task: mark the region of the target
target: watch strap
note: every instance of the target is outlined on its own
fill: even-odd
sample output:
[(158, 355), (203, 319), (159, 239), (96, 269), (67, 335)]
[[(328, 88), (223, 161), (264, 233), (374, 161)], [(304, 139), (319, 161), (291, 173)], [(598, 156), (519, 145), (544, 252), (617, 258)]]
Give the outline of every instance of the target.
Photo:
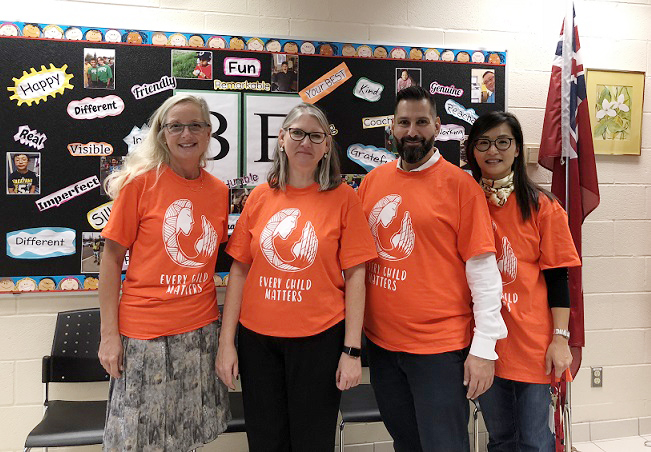
[(361, 349), (356, 347), (344, 346), (343, 349), (343, 353), (344, 353), (352, 357), (360, 357), (361, 355)]
[(564, 337), (564, 338), (569, 340), (570, 336), (570, 331), (566, 329), (563, 329), (557, 328), (553, 330), (553, 335), (558, 335)]

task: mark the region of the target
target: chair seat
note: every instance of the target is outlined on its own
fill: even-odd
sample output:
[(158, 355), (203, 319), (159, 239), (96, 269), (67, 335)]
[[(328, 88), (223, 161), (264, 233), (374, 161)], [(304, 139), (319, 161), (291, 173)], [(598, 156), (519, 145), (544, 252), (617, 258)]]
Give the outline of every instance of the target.
[(102, 444), (106, 415), (107, 401), (68, 401), (50, 400), (42, 421), (31, 431), (26, 440), (25, 448), (40, 447), (75, 446)]
[(246, 432), (245, 425), (243, 403), (242, 396), (242, 392), (229, 392), (229, 397), (230, 407), (232, 418), (228, 423), (228, 427), (225, 433)]
[(342, 420), (346, 423), (351, 422), (378, 422), (382, 421), (371, 384), (361, 384), (357, 386), (342, 392), (340, 407), (340, 411), (342, 416)]

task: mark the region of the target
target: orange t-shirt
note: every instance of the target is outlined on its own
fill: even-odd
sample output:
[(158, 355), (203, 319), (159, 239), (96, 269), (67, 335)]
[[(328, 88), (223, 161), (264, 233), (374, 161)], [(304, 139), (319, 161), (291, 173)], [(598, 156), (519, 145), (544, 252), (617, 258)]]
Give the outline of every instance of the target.
[(317, 183), (302, 189), (288, 186), (285, 191), (271, 189), (267, 184), (258, 185), (251, 193), (225, 250), (236, 260), (251, 265), (244, 287), (240, 320), (245, 327), (261, 334), (279, 337), (303, 337), (317, 334), (343, 320), (345, 311), (343, 270), (353, 267), (377, 256), (373, 240), (363, 214), (360, 202), (352, 188), (344, 184), (333, 190), (319, 192)]
[(113, 205), (108, 223), (102, 232), (102, 236), (129, 248), (130, 261), (123, 284), (118, 316), (120, 333), (125, 336), (138, 339), (148, 339), (191, 331), (206, 325), (218, 318), (217, 300), (213, 278), (219, 245), (227, 239), (228, 215), (228, 190), (225, 184), (203, 170), (199, 179), (185, 180), (166, 166), (158, 179), (156, 169), (141, 175), (123, 187)]
[(368, 338), (385, 349), (420, 354), (433, 354), (462, 349), (470, 344), (473, 315), (470, 292), (465, 275), (465, 261), (474, 256), (495, 251), (489, 215), (484, 194), (477, 184), (468, 174), (440, 157), (432, 166), (420, 171), (405, 172), (397, 168), (397, 161), (380, 166), (368, 174), (362, 183), (358, 193), (362, 199), (363, 207), (376, 242), (379, 257), (367, 264), (367, 298), (364, 327)]
[(495, 374), (501, 378), (530, 383), (550, 383), (550, 376), (545, 374), (545, 355), (552, 338), (553, 323), (547, 297), (547, 287), (542, 270), (554, 268), (581, 266), (581, 262), (574, 245), (568, 225), (567, 214), (557, 202), (550, 200), (544, 193), (539, 193), (539, 212), (532, 211), (532, 215), (527, 222), (522, 222), (520, 211), (514, 193), (510, 196), (503, 208), (488, 204), (493, 221), (498, 263), (503, 282), (502, 315), (508, 330), (508, 337), (497, 342), (496, 351), (499, 357), (496, 363)]

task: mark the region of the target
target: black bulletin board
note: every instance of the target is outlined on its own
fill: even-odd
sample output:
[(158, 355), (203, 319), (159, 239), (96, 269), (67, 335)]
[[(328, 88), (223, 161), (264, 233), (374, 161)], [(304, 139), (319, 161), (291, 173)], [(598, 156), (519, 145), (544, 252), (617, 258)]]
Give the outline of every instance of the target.
[[(56, 192), (96, 176), (100, 179), (100, 165), (127, 154), (130, 141), (164, 99), (178, 91), (191, 91), (211, 99), (213, 133), (208, 170), (226, 182), (234, 191), (233, 200), (256, 184), (265, 181), (265, 169), (268, 164), (282, 118), (301, 99), (296, 92), (276, 92), (263, 89), (278, 86), (273, 75), (285, 59), (297, 75), (290, 91), (300, 91), (343, 62), (352, 76), (316, 103), (328, 114), (340, 152), (343, 174), (362, 175), (369, 169), (348, 158), (348, 150), (354, 145), (385, 155), (391, 155), (390, 139), (384, 127), (364, 128), (363, 118), (381, 118), (393, 114), (398, 80), (405, 70), (410, 80), (436, 92), (437, 109), (443, 125), (449, 127), (450, 140), (436, 142), (444, 157), (457, 165), (465, 165), (461, 140), (473, 121), (471, 112), (459, 116), (459, 111), (470, 110), (477, 115), (493, 110), (505, 110), (506, 54), (481, 51), (437, 49), (439, 55), (449, 52), (462, 61), (425, 60), (426, 49), (421, 49), (422, 59), (389, 58), (395, 47), (387, 46), (388, 58), (342, 56), (345, 46), (357, 49), (376, 46), (332, 43), (333, 55), (303, 54), (224, 48), (151, 45), (152, 32), (141, 32), (143, 44), (0, 36), (0, 78), (5, 94), (0, 95), (0, 141), (5, 159), (2, 172), (4, 188), (0, 193), (3, 215), (0, 237), (4, 241), (0, 255), (0, 291), (95, 289), (98, 283), (91, 249), (101, 231), (92, 227), (87, 214), (111, 200), (92, 181), (58, 206), (39, 210), (39, 202)], [(10, 248), (9, 241), (18, 231), (25, 231), (22, 237), (40, 237), (43, 229), (74, 234), (74, 249), (68, 249), (67, 254), (44, 258), (21, 248)], [(14, 159), (17, 154), (29, 154), (30, 168), (38, 165), (38, 189), (33, 193), (9, 193), (10, 177), (16, 167)], [(18, 82), (47, 83), (48, 74), (68, 75), (67, 87), (31, 102), (20, 102), (15, 96)], [(111, 88), (86, 86), (89, 48), (99, 54), (113, 55), (113, 62)], [(179, 50), (198, 65), (203, 52), (210, 52), (212, 73), (209, 79), (175, 77), (172, 53)], [(121, 113), (92, 119), (75, 119), (67, 112), (76, 105), (93, 104), (97, 98), (105, 98), (114, 114), (123, 102)], [(224, 73), (228, 58), (258, 60), (259, 76), (232, 76)], [(353, 92), (360, 78), (368, 80), (377, 100), (357, 97)], [(102, 152), (98, 146), (111, 145), (113, 152), (105, 156), (89, 154), (73, 156), (69, 146), (75, 144), (87, 146), (83, 152)], [(494, 101), (488, 102), (485, 86), (478, 87), (487, 71), (495, 78)], [(132, 87), (157, 84), (159, 92), (140, 98), (133, 93)], [(227, 256), (222, 251), (217, 265), (221, 282), (228, 270)], [(215, 81), (250, 84), (225, 89)], [(245, 43), (257, 39), (263, 44), (271, 40), (238, 37)], [(160, 88), (173, 81), (174, 89)], [(479, 62), (478, 53), (483, 53), (485, 62)], [(235, 38), (227, 36), (222, 39), (227, 43)], [(295, 41), (299, 50), (304, 41)], [(412, 50), (405, 55), (419, 56)]]

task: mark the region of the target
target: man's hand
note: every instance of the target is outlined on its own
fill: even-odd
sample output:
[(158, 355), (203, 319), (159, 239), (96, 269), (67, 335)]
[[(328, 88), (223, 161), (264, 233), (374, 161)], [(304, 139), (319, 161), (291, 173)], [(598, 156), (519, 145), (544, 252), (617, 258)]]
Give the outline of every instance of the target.
[(464, 385), (468, 387), (467, 398), (470, 399), (474, 399), (488, 390), (493, 383), (494, 373), (494, 361), (481, 358), (469, 354), (464, 364)]

